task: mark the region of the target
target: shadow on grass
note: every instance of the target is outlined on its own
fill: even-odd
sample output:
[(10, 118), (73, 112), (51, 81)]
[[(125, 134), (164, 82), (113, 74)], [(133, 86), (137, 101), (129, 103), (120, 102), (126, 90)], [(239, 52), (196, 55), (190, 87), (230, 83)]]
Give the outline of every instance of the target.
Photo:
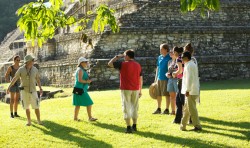
[(77, 129), (59, 124), (51, 121), (45, 121), (47, 120), (43, 121), (43, 127), (39, 126), (33, 124), (32, 126), (44, 132), (44, 134), (49, 135), (62, 140), (65, 141), (77, 143), (79, 147), (106, 147), (110, 148), (113, 146), (109, 144), (102, 141), (101, 141), (91, 138), (93, 135), (88, 134), (84, 133)]
[(228, 131), (241, 133), (241, 134), (246, 136), (244, 137), (233, 135), (227, 134), (216, 132), (207, 131), (205, 132), (217, 134), (230, 137), (237, 139), (248, 140), (250, 140), (250, 122), (229, 122), (221, 120), (217, 120), (205, 117), (199, 117), (200, 119), (201, 120), (209, 123), (213, 125), (217, 125), (226, 126), (234, 128), (239, 128), (243, 130), (229, 129), (225, 129), (212, 126), (204, 125), (202, 126), (205, 127), (208, 129), (223, 130), (228, 130)]
[[(174, 143), (182, 146), (183, 147), (187, 146), (188, 147), (198, 147), (196, 146), (203, 147), (227, 147), (227, 146), (222, 144), (214, 143), (209, 144), (209, 142), (195, 139), (190, 139), (179, 137), (173, 137), (173, 136), (156, 133), (151, 132), (146, 132), (138, 131), (133, 133), (133, 134), (138, 135), (142, 137), (148, 138), (152, 138), (156, 140), (160, 140), (165, 142)], [(124, 133), (125, 129), (126, 128), (115, 125), (103, 123), (97, 122), (92, 125), (94, 125), (103, 128), (112, 130), (116, 132), (120, 132), (126, 134)], [(179, 131), (177, 132), (182, 132), (186, 133), (190, 131)], [(205, 132), (201, 132), (199, 133), (204, 133), (205, 135)], [(191, 132), (190, 133), (191, 135)]]
[(218, 90), (235, 89), (250, 89), (250, 79), (247, 79), (243, 80), (222, 80), (207, 82), (202, 82), (201, 85), (201, 90)]

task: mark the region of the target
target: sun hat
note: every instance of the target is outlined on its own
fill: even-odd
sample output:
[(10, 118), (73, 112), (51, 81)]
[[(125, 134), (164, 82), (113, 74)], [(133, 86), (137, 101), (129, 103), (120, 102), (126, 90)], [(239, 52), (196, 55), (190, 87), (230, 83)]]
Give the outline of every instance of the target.
[(156, 92), (157, 88), (157, 83), (152, 83), (149, 88), (149, 93), (152, 99), (157, 99), (157, 90)]
[(24, 62), (25, 64), (30, 61), (34, 60), (35, 58), (30, 55), (26, 55), (24, 58)]
[(80, 65), (80, 63), (85, 62), (87, 62), (89, 60), (83, 57), (80, 57), (78, 60), (78, 65)]

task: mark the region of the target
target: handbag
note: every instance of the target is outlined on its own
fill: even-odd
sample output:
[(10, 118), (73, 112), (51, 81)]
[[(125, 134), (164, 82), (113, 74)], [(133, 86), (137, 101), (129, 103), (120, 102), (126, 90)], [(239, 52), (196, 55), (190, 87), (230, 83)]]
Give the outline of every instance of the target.
[(84, 92), (85, 91), (81, 88), (74, 87), (73, 90), (72, 94), (73, 93), (77, 95), (82, 95)]

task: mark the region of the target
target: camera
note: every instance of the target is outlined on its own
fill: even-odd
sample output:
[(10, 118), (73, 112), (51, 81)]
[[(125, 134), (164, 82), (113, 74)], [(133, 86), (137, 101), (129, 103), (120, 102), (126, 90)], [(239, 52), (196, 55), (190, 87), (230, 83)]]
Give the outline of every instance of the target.
[(21, 90), (24, 90), (24, 87), (23, 86), (19, 86), (20, 91)]

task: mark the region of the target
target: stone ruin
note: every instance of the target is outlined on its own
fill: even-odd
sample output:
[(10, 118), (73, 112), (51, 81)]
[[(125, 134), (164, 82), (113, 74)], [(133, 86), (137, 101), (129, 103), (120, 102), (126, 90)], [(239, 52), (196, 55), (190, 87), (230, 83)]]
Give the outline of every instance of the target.
[[(90, 59), (91, 67), (89, 71), (91, 79), (93, 80), (90, 89), (94, 90), (103, 89), (114, 88), (119, 86), (119, 72), (112, 68), (107, 67), (108, 60), (128, 49), (134, 49), (136, 53), (136, 59), (142, 66), (144, 77), (144, 84), (149, 85), (154, 81), (157, 56), (159, 56), (159, 45), (166, 42), (171, 48), (175, 46), (183, 46), (187, 43), (191, 42), (195, 50), (195, 56), (199, 64), (200, 77), (202, 81), (233, 79), (242, 79), (249, 78), (250, 74), (250, 1), (246, 0), (221, 0), (221, 8), (219, 12), (209, 12), (209, 17), (202, 18), (199, 11), (191, 12), (183, 15), (180, 11), (180, 0), (175, 0), (108, 0), (102, 1), (117, 11), (115, 15), (119, 21), (120, 28), (120, 32), (114, 34), (107, 28), (103, 34), (95, 34), (89, 29), (79, 33), (74, 33), (75, 26), (57, 30), (57, 34), (40, 48), (26, 44), (23, 50), (23, 54), (32, 54), (37, 57), (43, 85), (72, 87), (74, 83), (74, 73), (77, 63), (77, 59), (82, 56)], [(83, 7), (79, 13), (75, 14), (78, 17), (83, 17), (87, 10), (93, 10), (99, 3), (99, 1), (90, 0), (87, 6)], [(65, 11), (69, 14), (82, 5), (81, 2), (69, 3)], [(93, 47), (88, 44), (81, 41), (81, 37), (84, 32), (88, 35), (88, 41), (93, 43)], [(5, 54), (6, 57), (12, 57), (10, 52), (8, 56)], [(1, 58), (1, 62), (5, 62)]]

